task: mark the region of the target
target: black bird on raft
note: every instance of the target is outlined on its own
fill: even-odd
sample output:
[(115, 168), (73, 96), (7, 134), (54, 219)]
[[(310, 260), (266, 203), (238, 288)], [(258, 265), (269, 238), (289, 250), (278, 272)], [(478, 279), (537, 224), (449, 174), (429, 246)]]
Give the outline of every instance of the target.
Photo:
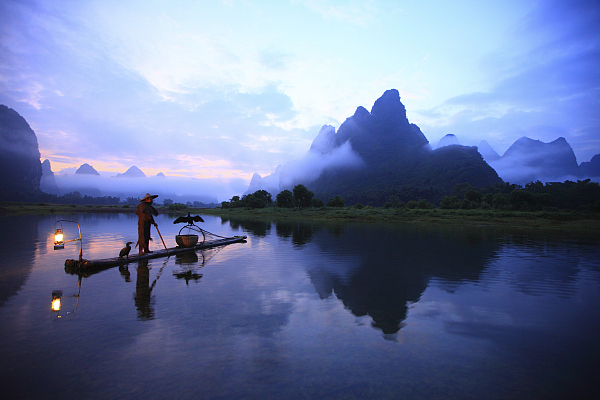
[(173, 223), (175, 224), (184, 222), (190, 225), (194, 224), (194, 222), (204, 222), (204, 221), (201, 217), (197, 215), (192, 217), (188, 211), (188, 215), (185, 217), (178, 217)]
[(119, 254), (119, 259), (121, 259), (126, 256), (128, 260), (129, 257), (128, 256), (131, 250), (131, 246), (130, 245), (134, 242), (127, 242), (125, 247), (122, 249), (121, 250)]

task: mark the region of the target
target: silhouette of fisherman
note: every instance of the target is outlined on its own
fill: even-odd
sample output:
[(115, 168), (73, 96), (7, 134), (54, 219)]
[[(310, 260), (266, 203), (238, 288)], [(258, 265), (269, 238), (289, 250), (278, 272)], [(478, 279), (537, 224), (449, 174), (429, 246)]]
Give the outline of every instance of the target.
[(150, 233), (150, 224), (157, 225), (153, 217), (158, 215), (158, 212), (152, 205), (153, 200), (159, 195), (150, 195), (148, 192), (145, 197), (140, 200), (140, 204), (137, 206), (136, 213), (138, 217), (138, 240), (137, 244), (139, 247), (139, 254), (148, 253), (152, 253), (149, 249), (149, 241), (151, 240)]

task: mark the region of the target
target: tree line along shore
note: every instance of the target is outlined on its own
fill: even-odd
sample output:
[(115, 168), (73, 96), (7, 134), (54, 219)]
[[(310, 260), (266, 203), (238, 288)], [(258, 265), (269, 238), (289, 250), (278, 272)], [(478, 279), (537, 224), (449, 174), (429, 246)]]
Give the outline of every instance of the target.
[[(219, 215), (227, 217), (262, 218), (288, 218), (337, 221), (403, 221), (421, 223), (442, 223), (565, 228), (576, 229), (597, 229), (600, 225), (600, 184), (587, 180), (574, 182), (552, 183), (531, 182), (523, 187), (506, 183), (480, 188), (474, 188), (467, 184), (456, 185), (450, 195), (446, 196), (436, 205), (422, 198), (405, 201), (394, 192), (379, 200), (384, 204), (380, 207), (358, 203), (347, 206), (344, 198), (336, 195), (325, 202), (300, 183), (291, 190), (282, 190), (273, 200), (269, 192), (262, 190), (241, 196), (234, 196), (228, 201), (206, 207), (196, 202), (184, 204), (165, 199), (162, 204), (154, 203), (161, 213), (179, 215), (188, 213)], [(93, 198), (72, 193), (62, 197), (71, 200), (73, 204), (12, 202), (0, 203), (0, 215), (91, 213), (97, 212), (114, 213), (134, 212), (136, 208), (131, 198), (125, 203), (119, 203), (115, 197), (108, 205), (105, 198)]]
[[(362, 222), (402, 222), (420, 224), (443, 224), (551, 229), (587, 232), (597, 237), (600, 233), (600, 213), (561, 210), (545, 211), (526, 211), (469, 209), (415, 208), (355, 207), (283, 208), (275, 206), (262, 208), (218, 208), (170, 207), (158, 206), (159, 213), (171, 215), (175, 218), (188, 213), (219, 216), (223, 218), (271, 220), (291, 219), (298, 220), (341, 222), (353, 221)], [(65, 205), (34, 203), (14, 203), (0, 203), (0, 216), (36, 214), (41, 215), (58, 215), (84, 213), (133, 213), (136, 207), (92, 205)]]

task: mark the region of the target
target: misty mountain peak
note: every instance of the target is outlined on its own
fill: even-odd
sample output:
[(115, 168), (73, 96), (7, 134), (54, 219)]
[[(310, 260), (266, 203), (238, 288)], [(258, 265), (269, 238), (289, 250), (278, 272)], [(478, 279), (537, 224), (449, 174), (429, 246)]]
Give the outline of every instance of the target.
[(90, 165), (86, 163), (84, 163), (76, 170), (75, 174), (97, 175), (99, 176), (100, 174)]
[[(533, 153), (545, 154), (547, 156), (555, 152), (559, 152), (564, 158), (572, 155), (576, 165), (574, 153), (571, 147), (564, 137), (561, 137), (549, 143), (545, 143), (539, 140), (535, 140), (527, 137), (521, 137), (510, 146), (503, 155), (503, 157), (512, 156), (524, 156)], [(570, 153), (568, 155), (562, 152)]]
[(438, 141), (437, 148), (438, 148), (450, 145), (458, 145), (460, 144), (458, 138), (453, 134), (447, 134)]
[(384, 93), (380, 98), (376, 100), (371, 110), (371, 115), (376, 118), (396, 121), (403, 124), (408, 124), (405, 107), (401, 102), (398, 90), (394, 89), (391, 89), (384, 92)]
[(365, 107), (361, 106), (359, 106), (352, 117), (353, 121), (359, 124), (360, 125), (365, 122), (370, 120), (371, 118), (371, 114)]
[(583, 175), (589, 177), (600, 177), (600, 154), (596, 154), (598, 155), (593, 156), (589, 162), (582, 162), (580, 165), (580, 170)]
[(45, 176), (50, 176), (50, 175), (54, 176), (54, 174), (51, 168), (51, 164), (49, 160), (47, 159), (45, 159), (42, 163), (42, 175)]
[(334, 127), (330, 125), (323, 125), (318, 134), (313, 141), (310, 148), (310, 151), (315, 152), (322, 154), (326, 154), (330, 152), (341, 144), (337, 142), (335, 134), (336, 132)]
[(144, 177), (145, 179), (146, 175), (137, 167), (135, 166), (131, 166), (125, 173), (116, 175), (117, 178), (125, 177), (132, 178), (140, 178)]
[(0, 186), (4, 193), (18, 193), (31, 190), (38, 190), (42, 173), (39, 149), (37, 139), (35, 134), (25, 119), (14, 110), (4, 105), (0, 105)]
[(42, 162), (42, 176), (40, 182), (40, 189), (47, 193), (56, 194), (60, 194), (60, 190), (59, 190), (57, 185), (55, 176), (52, 170), (50, 161), (47, 159)]
[(501, 157), (500, 156), (492, 147), (486, 140), (481, 140), (477, 147), (478, 147), (478, 150), (483, 157), (486, 162), (492, 162), (497, 160)]
[(400, 97), (397, 89), (390, 89), (385, 92), (374, 104), (370, 113), (364, 107), (359, 106), (353, 116), (346, 119), (329, 142), (338, 147), (349, 140), (353, 150), (361, 157), (371, 163), (381, 163), (387, 157), (419, 151), (429, 143), (417, 126), (409, 123), (406, 117), (406, 111), (404, 106), (400, 101)]
[(521, 137), (510, 146), (499, 160), (493, 162), (493, 167), (503, 171), (503, 177), (512, 182), (523, 184), (537, 179), (550, 180), (561, 180), (566, 176), (579, 176), (579, 168), (575, 155), (571, 147), (565, 139), (561, 137), (549, 143), (545, 143), (539, 140), (531, 139), (527, 137)]

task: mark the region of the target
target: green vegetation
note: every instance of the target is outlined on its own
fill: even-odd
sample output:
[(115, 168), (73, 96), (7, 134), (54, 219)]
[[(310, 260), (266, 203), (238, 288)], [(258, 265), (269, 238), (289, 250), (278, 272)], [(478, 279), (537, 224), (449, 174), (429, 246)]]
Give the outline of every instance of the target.
[(491, 225), (588, 229), (597, 229), (600, 225), (600, 185), (589, 180), (575, 182), (551, 183), (532, 182), (524, 187), (507, 183), (500, 183), (480, 189), (474, 188), (469, 184), (459, 184), (454, 187), (451, 195), (443, 197), (437, 206), (425, 198), (410, 199), (406, 203), (396, 194), (390, 195), (382, 207), (364, 206), (361, 202), (345, 208), (345, 200), (337, 195), (329, 199), (326, 206), (303, 185), (297, 185), (292, 192), (286, 189), (276, 196), (276, 202), (270, 206), (263, 203), (259, 206), (252, 207), (247, 199), (264, 196), (260, 191), (242, 198), (235, 196), (228, 202), (224, 202), (220, 209), (203, 210), (203, 214), (260, 218), (291, 218), (325, 220), (394, 221), (404, 221), (422, 223), (466, 223), (482, 225)]
[(505, 211), (477, 209), (473, 210), (455, 209), (446, 210), (442, 209), (375, 208), (370, 206), (359, 208), (353, 206), (341, 208), (337, 207), (307, 208), (303, 209), (274, 207), (259, 209), (210, 209), (202, 210), (202, 214), (217, 215), (227, 218), (244, 218), (278, 220), (283, 219), (290, 219), (324, 221), (396, 222), (423, 224), (446, 224), (511, 227), (538, 228), (590, 231), (599, 232), (600, 228), (600, 213), (591, 214), (574, 211), (556, 211), (552, 212), (544, 211)]
[[(444, 196), (437, 206), (423, 198), (409, 200), (406, 204), (397, 196), (391, 196), (382, 208), (360, 203), (347, 207), (344, 199), (337, 195), (329, 199), (326, 204), (303, 185), (298, 185), (291, 191), (285, 190), (278, 194), (274, 203), (271, 194), (263, 190), (241, 197), (235, 196), (228, 202), (223, 202), (220, 208), (199, 208), (184, 204), (169, 202), (161, 207), (157, 205), (161, 213), (173, 213), (183, 210), (187, 212), (237, 217), (280, 219), (285, 218), (321, 220), (360, 221), (401, 221), (415, 223), (444, 223), (573, 229), (600, 230), (600, 185), (589, 180), (575, 182), (551, 183), (532, 182), (524, 187), (503, 183), (478, 189), (466, 184), (455, 185), (450, 196)], [(39, 214), (51, 213), (134, 212), (136, 208), (129, 205), (98, 205), (31, 203), (0, 203), (0, 215)]]

